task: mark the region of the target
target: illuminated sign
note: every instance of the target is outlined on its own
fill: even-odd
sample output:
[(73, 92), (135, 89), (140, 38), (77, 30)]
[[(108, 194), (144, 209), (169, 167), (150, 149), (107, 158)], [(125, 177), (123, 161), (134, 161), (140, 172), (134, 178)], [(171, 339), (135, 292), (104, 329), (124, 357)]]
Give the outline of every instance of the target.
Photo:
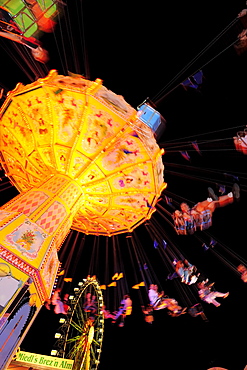
[(73, 365), (73, 360), (56, 357), (52, 356), (48, 356), (44, 355), (31, 353), (22, 351), (18, 351), (16, 355), (16, 361), (25, 363), (35, 368), (35, 365), (44, 367), (60, 369), (72, 369)]

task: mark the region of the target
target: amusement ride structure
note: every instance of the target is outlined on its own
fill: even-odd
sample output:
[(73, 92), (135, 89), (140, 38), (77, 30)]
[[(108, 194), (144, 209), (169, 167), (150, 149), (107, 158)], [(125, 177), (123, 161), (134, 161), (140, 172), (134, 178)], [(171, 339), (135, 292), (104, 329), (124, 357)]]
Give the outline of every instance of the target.
[[(89, 234), (109, 236), (131, 231), (150, 217), (155, 210), (155, 204), (166, 185), (163, 180), (164, 168), (161, 157), (163, 152), (156, 143), (153, 129), (141, 120), (146, 111), (138, 112), (125, 102), (123, 98), (106, 89), (99, 80), (92, 82), (80, 77), (62, 76), (52, 70), (47, 77), (26, 86), (19, 84), (8, 96), (1, 109), (1, 162), (5, 172), (20, 194), (1, 208), (1, 263), (8, 265), (9, 271), (6, 276), (17, 282), (10, 291), (7, 283), (8, 296), (1, 312), (3, 338), (13, 318), (10, 309), (14, 301), (17, 306), (22, 290), (29, 291), (33, 304), (38, 308), (50, 297), (59, 266), (57, 253), (71, 228)], [(26, 324), (23, 320), (18, 326), (18, 334), (10, 350), (10, 342), (6, 343), (4, 365), (19, 345)]]
[[(182, 201), (193, 204), (197, 196), (188, 191), (191, 179), (203, 184), (217, 185), (221, 191), (224, 186), (232, 187), (232, 177), (237, 183), (237, 160), (233, 167), (229, 141), (233, 144), (233, 136), (217, 139), (215, 133), (204, 140), (204, 131), (200, 142), (193, 139), (199, 120), (191, 114), (185, 125), (183, 120), (178, 130), (186, 134), (186, 138), (179, 142), (159, 142), (158, 138), (166, 122), (156, 108), (156, 104), (179, 87), (186, 95), (202, 96), (204, 77), (201, 67), (190, 74), (193, 63), (161, 91), (156, 100), (147, 99), (135, 109), (122, 97), (104, 86), (101, 79), (91, 80), (86, 64), (84, 76), (77, 67), (72, 74), (66, 62), (62, 74), (57, 67), (48, 68), (49, 54), (55, 52), (39, 41), (40, 33), (54, 35), (54, 44), (58, 43), (54, 30), (58, 15), (62, 15), (61, 7), (67, 8), (63, 15), (69, 14), (71, 4), (56, 0), (0, 0), (0, 36), (12, 43), (26, 63), (19, 64), (32, 82), (15, 84), (14, 88), (0, 90), (0, 156), (1, 170), (18, 194), (0, 206), (0, 370), (6, 369), (22, 344), (42, 307), (54, 297), (58, 276), (64, 281), (62, 274), (64, 267), (67, 274), (79, 267), (84, 277), (70, 300), (70, 307), (60, 329), (64, 336), (57, 338), (59, 356), (74, 361), (74, 370), (96, 370), (100, 362), (104, 329), (104, 300), (111, 288), (116, 286), (113, 312), (125, 293), (133, 289), (143, 305), (147, 303), (147, 291), (150, 283), (159, 283), (167, 288), (176, 287), (179, 302), (187, 316), (207, 318), (200, 303), (195, 282), (214, 274), (217, 269), (211, 268), (211, 259), (223, 262), (240, 281), (240, 274), (237, 267), (246, 265), (244, 257), (235, 253), (210, 232), (196, 230), (195, 235), (177, 236), (172, 214)], [(196, 271), (196, 278), (189, 287), (175, 270), (177, 263), (187, 259), (187, 254), (199, 260), (198, 268), (189, 260), (188, 265)], [(222, 148), (226, 141), (228, 146), (224, 152), (227, 164), (225, 172), (216, 170), (218, 160), (222, 162), (224, 156), (212, 154), (211, 147)], [(65, 41), (61, 35), (62, 43), (58, 51), (73, 59), (67, 49), (75, 47), (71, 35)], [(234, 138), (238, 152), (236, 158), (246, 153), (243, 139), (246, 129)], [(227, 48), (238, 45), (238, 54), (244, 49), (246, 33), (236, 39), (235, 35)], [(82, 251), (86, 237), (90, 245), (90, 252), (81, 259), (77, 258), (77, 249)], [(138, 49), (135, 44), (131, 57), (136, 53), (143, 58), (141, 65), (150, 55), (141, 55), (145, 48)], [(200, 265), (201, 260), (207, 261), (211, 255), (210, 266), (205, 275)], [(85, 309), (85, 299), (94, 297), (94, 310)], [(213, 158), (212, 168), (207, 167), (201, 176), (202, 168), (211, 154)], [(103, 60), (110, 64), (117, 59), (117, 52), (112, 59), (107, 56), (107, 42)], [(151, 248), (156, 260), (154, 270), (147, 256)], [(241, 200), (245, 189), (245, 179), (241, 171)], [(182, 109), (176, 104), (172, 114), (180, 116)], [(184, 109), (193, 113), (199, 109), (185, 104)], [(209, 124), (206, 111), (200, 126)], [(170, 189), (167, 184), (175, 173), (176, 179)], [(127, 258), (129, 277), (124, 270), (124, 258)], [(226, 30), (240, 23), (238, 16)], [(231, 209), (238, 210), (242, 203), (235, 203)], [(138, 240), (136, 229), (145, 231)], [(104, 262), (98, 257), (105, 252)], [(81, 27), (84, 18), (78, 16)], [(142, 75), (142, 85), (148, 84)], [(182, 183), (183, 195), (178, 194)], [(110, 273), (115, 274), (109, 284)], [(66, 27), (60, 27), (62, 35)], [(101, 286), (98, 279), (98, 272), (101, 277)], [(236, 222), (240, 218), (236, 211)], [(173, 231), (170, 238), (169, 228)]]

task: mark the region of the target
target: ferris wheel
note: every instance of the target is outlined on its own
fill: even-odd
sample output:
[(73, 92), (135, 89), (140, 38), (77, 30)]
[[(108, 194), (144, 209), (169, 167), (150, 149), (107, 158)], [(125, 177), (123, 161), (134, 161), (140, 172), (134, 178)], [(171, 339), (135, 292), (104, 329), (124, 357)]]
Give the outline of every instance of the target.
[(68, 324), (64, 344), (64, 349), (63, 353), (65, 358), (74, 360), (73, 370), (96, 370), (98, 366), (101, 353), (103, 336), (104, 331), (103, 302), (102, 292), (96, 279), (89, 277), (83, 281), (75, 291), (76, 295), (71, 301), (71, 306)]

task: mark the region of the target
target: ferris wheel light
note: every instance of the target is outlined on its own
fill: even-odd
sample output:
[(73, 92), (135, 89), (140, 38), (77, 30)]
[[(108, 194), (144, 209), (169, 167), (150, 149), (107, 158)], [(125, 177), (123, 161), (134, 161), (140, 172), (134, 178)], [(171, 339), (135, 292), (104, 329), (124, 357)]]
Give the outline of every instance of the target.
[[(101, 291), (96, 280), (86, 278), (88, 279), (82, 279), (81, 283), (77, 284), (82, 286), (79, 288), (74, 288), (74, 295), (70, 295), (69, 298), (73, 307), (70, 317), (68, 312), (66, 319), (66, 323), (58, 330), (62, 335), (55, 338), (61, 338), (57, 341), (65, 340), (65, 338), (75, 337), (77, 336), (81, 338), (83, 333), (83, 338), (87, 339), (83, 343), (91, 347), (90, 360), (90, 370), (96, 370), (99, 363), (100, 362), (95, 359), (100, 357), (102, 350), (101, 348), (104, 334), (104, 322), (103, 309), (102, 309), (104, 301)], [(88, 315), (83, 315), (81, 308), (85, 300), (85, 295), (88, 293), (95, 296), (97, 310), (98, 320), (95, 320)], [(74, 353), (78, 353), (77, 349), (78, 343), (75, 341), (72, 346)], [(85, 356), (78, 359), (82, 370), (83, 367)], [(66, 340), (64, 344), (67, 350), (67, 343), (71, 342)], [(71, 322), (74, 322), (73, 330), (71, 330)], [(84, 293), (86, 294), (77, 294), (78, 291)], [(63, 355), (68, 352), (64, 349)], [(59, 350), (59, 357), (61, 357), (61, 351)], [(65, 329), (67, 334), (63, 335), (63, 334)], [(74, 359), (72, 355), (72, 359)]]
[(56, 356), (58, 353), (58, 351), (53, 349), (52, 351), (51, 349), (51, 354), (52, 356)]
[[(78, 285), (78, 286), (82, 286), (83, 284), (83, 282), (79, 282)], [(85, 279), (84, 279), (85, 281), (87, 280)]]
[(55, 338), (61, 338), (62, 334), (61, 336), (61, 333), (55, 333)]
[(64, 323), (66, 321), (65, 318), (60, 318), (59, 323)]

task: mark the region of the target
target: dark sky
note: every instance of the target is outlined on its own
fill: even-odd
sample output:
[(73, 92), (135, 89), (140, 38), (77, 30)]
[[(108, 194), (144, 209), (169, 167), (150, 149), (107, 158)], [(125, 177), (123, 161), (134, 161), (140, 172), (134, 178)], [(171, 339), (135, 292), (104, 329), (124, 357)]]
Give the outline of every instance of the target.
[[(225, 184), (230, 191), (234, 176), (238, 178), (241, 189), (241, 202), (216, 210), (213, 219), (213, 226), (207, 231), (189, 237), (177, 236), (171, 224), (171, 208), (163, 200), (151, 223), (158, 225), (163, 237), (174, 252), (178, 250), (189, 258), (205, 276), (214, 282), (218, 290), (231, 292), (218, 309), (203, 302), (207, 322), (200, 317), (194, 318), (187, 314), (177, 318), (168, 316), (166, 311), (155, 312), (155, 322), (151, 325), (145, 323), (141, 312), (138, 292), (130, 289), (135, 282), (136, 261), (132, 262), (121, 252), (120, 258), (125, 272), (126, 283), (133, 300), (133, 315), (129, 317), (123, 329), (106, 321), (105, 336), (99, 370), (128, 369), (147, 369), (154, 368), (204, 370), (214, 366), (220, 366), (230, 370), (243, 370), (247, 362), (243, 334), (246, 329), (246, 286), (236, 272), (236, 266), (247, 259), (245, 226), (247, 221), (245, 213), (247, 182), (246, 169), (247, 157), (235, 150), (232, 137), (246, 126), (246, 53), (238, 55), (232, 44), (243, 27), (239, 21), (233, 22), (245, 5), (244, 1), (237, 0), (229, 3), (220, 0), (201, 3), (179, 1), (167, 3), (158, 1), (146, 3), (140, 1), (110, 2), (68, 1), (62, 18), (58, 19), (55, 34), (40, 35), (44, 47), (49, 51), (50, 60), (46, 65), (28, 64), (21, 54), (22, 48), (16, 49), (9, 41), (1, 40), (1, 61), (0, 84), (11, 90), (18, 82), (29, 83), (37, 76), (45, 76), (50, 69), (56, 69), (63, 75), (69, 71), (82, 74), (92, 80), (100, 77), (106, 87), (120, 95), (135, 108), (148, 96), (157, 105), (157, 109), (166, 119), (166, 129), (159, 141), (160, 146), (165, 148), (163, 159), (165, 167), (164, 180), (169, 184), (164, 194), (173, 199), (175, 206), (186, 200), (194, 204), (206, 198), (208, 185), (217, 190), (217, 184)], [(194, 300), (195, 290), (167, 280), (167, 262), (153, 247), (152, 239), (145, 238), (146, 227), (142, 226), (134, 231), (149, 264), (150, 277), (156, 275), (160, 288), (183, 303)], [(43, 308), (24, 344), (24, 350), (48, 353), (52, 340), (52, 328), (57, 325), (56, 318)], [(73, 260), (72, 265), (77, 267), (74, 282), (88, 275), (93, 257), (85, 247), (79, 261)], [(179, 83), (199, 70), (203, 71), (203, 83), (199, 89), (185, 90)], [(116, 266), (105, 260), (103, 247), (100, 268), (94, 271), (102, 283), (105, 283), (106, 269), (111, 274)], [(217, 241), (215, 248), (205, 252), (201, 244), (210, 242), (210, 237)], [(7, 190), (3, 193), (2, 204), (15, 194)], [(52, 322), (50, 329), (41, 336), (42, 324)], [(201, 154), (192, 149), (191, 143), (197, 140)], [(180, 151), (188, 151), (191, 161), (184, 160)], [(122, 236), (118, 242), (124, 246), (126, 242)], [(89, 246), (92, 240), (87, 236), (86, 241)], [(105, 247), (106, 241), (101, 238), (100, 242)], [(79, 241), (84, 237), (80, 234)]]

